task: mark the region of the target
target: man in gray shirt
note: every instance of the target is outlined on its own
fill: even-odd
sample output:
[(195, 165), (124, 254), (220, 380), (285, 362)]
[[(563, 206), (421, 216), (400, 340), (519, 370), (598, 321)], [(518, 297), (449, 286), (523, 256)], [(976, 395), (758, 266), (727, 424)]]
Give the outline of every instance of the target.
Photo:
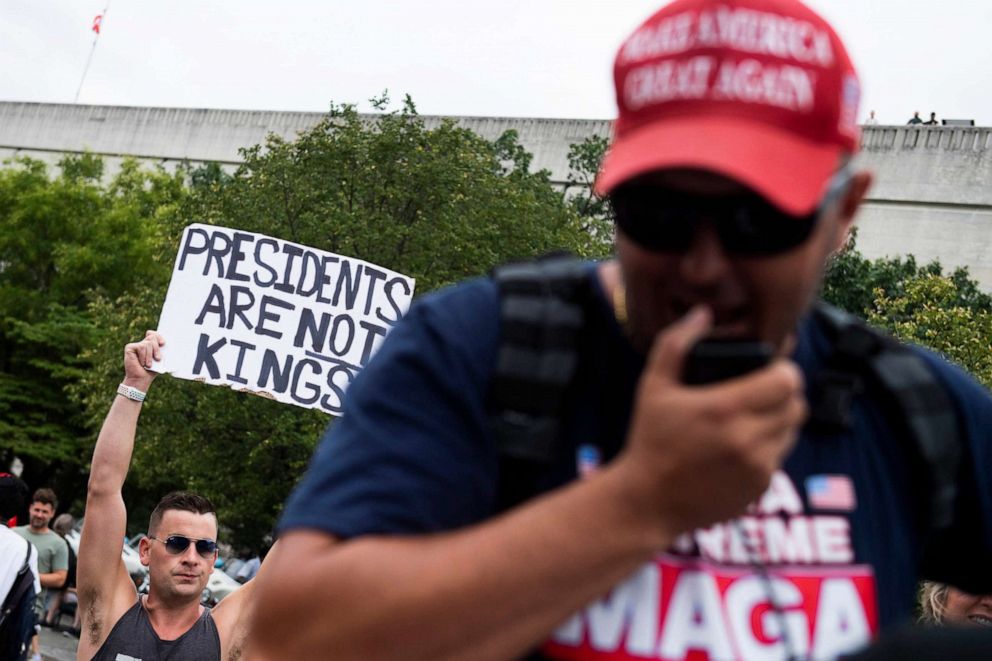
[(125, 376), (101, 430), (94, 451), (88, 487), (85, 522), (82, 530), (77, 569), (77, 587), (82, 628), (77, 658), (98, 661), (171, 658), (204, 661), (232, 660), (241, 658), (250, 608), (253, 604), (254, 580), (237, 590), (211, 610), (200, 605), (200, 597), (216, 562), (218, 525), (213, 505), (202, 495), (176, 491), (163, 497), (150, 517), (147, 536), (141, 540), (139, 550), (141, 561), (149, 570), (149, 593), (139, 597), (120, 556), (128, 516), (121, 491), (129, 468), (142, 402), (156, 374), (148, 369), (162, 355), (164, 340), (151, 330), (142, 341), (126, 345), (124, 353)]

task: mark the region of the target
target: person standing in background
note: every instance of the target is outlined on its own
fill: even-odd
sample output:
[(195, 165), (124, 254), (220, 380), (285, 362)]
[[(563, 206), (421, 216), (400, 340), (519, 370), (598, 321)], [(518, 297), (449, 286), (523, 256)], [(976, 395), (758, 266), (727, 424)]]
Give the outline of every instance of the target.
[[(60, 589), (65, 582), (68, 572), (68, 546), (63, 538), (49, 528), (49, 523), (54, 516), (57, 506), (57, 496), (51, 489), (43, 488), (35, 491), (29, 510), (29, 524), (17, 527), (13, 530), (37, 548), (38, 562), (38, 574), (42, 591), (36, 598), (35, 605), (36, 622), (40, 623), (45, 614), (44, 610), (48, 589)], [(32, 661), (41, 661), (37, 634), (32, 641)]]
[(973, 595), (943, 583), (927, 581), (922, 583), (919, 598), (921, 623), (935, 625), (974, 625), (992, 627), (992, 594)]
[[(64, 604), (77, 604), (75, 584), (76, 566), (76, 556), (71, 546), (67, 542), (68, 558), (68, 573), (65, 581), (61, 589), (57, 591), (51, 591), (47, 604), (47, 609), (45, 620), (47, 626), (55, 626), (58, 622), (60, 610)], [(71, 514), (64, 513), (55, 518), (51, 528), (63, 539), (72, 531), (75, 521)], [(74, 612), (74, 619), (70, 631), (78, 637), (79, 631), (79, 622), (80, 614), (77, 607)]]

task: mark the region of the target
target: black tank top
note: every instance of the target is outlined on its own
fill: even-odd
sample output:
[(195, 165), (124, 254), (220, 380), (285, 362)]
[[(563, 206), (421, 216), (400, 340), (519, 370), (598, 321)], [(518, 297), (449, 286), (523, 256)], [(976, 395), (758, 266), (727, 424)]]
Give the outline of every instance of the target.
[(139, 595), (138, 602), (117, 621), (105, 642), (91, 661), (157, 661), (175, 660), (220, 661), (220, 638), (209, 608), (205, 609), (203, 613), (190, 629), (177, 639), (169, 641), (161, 640), (155, 632), (144, 609)]

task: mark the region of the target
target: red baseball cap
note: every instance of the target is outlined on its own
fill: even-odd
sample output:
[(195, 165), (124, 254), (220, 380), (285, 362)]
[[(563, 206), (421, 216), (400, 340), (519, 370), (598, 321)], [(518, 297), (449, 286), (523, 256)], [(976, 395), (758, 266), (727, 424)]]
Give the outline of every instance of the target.
[(861, 134), (857, 123), (860, 88), (855, 70), (839, 37), (825, 20), (797, 0), (675, 0), (650, 17), (622, 44), (613, 66), (619, 115), (613, 126), (613, 140), (596, 180), (595, 192), (605, 196), (625, 181), (656, 170), (684, 168), (710, 170), (744, 184), (789, 214), (802, 215), (813, 212), (843, 156), (857, 152)]

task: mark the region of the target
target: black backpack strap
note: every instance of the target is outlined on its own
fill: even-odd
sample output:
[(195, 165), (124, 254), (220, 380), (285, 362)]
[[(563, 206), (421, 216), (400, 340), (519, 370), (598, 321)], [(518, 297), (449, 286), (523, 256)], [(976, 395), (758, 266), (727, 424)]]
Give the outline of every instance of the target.
[(852, 408), (854, 399), (864, 391), (864, 375), (865, 363), (879, 347), (879, 339), (874, 330), (858, 323), (846, 313), (836, 308), (820, 303), (815, 309), (816, 316), (824, 322), (833, 340), (833, 353), (824, 367), (819, 372), (814, 383), (812, 404), (810, 414), (810, 425), (814, 430), (832, 433), (847, 430), (852, 426)]
[(585, 303), (588, 293), (588, 265), (570, 256), (555, 255), (529, 262), (509, 264), (496, 268), (492, 274), (500, 293), (501, 337), (496, 368), (490, 392), (490, 405), (493, 412), (493, 428), (500, 457), (500, 499), (502, 506), (512, 506), (533, 495), (538, 474), (547, 468), (555, 458), (560, 431), (562, 410), (577, 369), (580, 337), (585, 321)]
[(810, 422), (814, 429), (833, 431), (849, 428), (851, 405), (854, 399), (867, 386), (876, 390), (890, 413), (889, 418), (905, 433), (910, 446), (910, 465), (914, 482), (923, 486), (918, 511), (922, 530), (931, 533), (948, 528), (953, 521), (957, 492), (957, 476), (962, 454), (962, 438), (953, 403), (946, 391), (923, 360), (907, 347), (851, 315), (820, 302), (814, 312), (823, 321), (834, 338), (834, 353), (815, 383)]
[(15, 608), (20, 604), (24, 596), (34, 583), (34, 577), (30, 568), (30, 558), (32, 547), (31, 543), (24, 540), (27, 546), (25, 559), (0, 609), (0, 630), (2, 628)]

